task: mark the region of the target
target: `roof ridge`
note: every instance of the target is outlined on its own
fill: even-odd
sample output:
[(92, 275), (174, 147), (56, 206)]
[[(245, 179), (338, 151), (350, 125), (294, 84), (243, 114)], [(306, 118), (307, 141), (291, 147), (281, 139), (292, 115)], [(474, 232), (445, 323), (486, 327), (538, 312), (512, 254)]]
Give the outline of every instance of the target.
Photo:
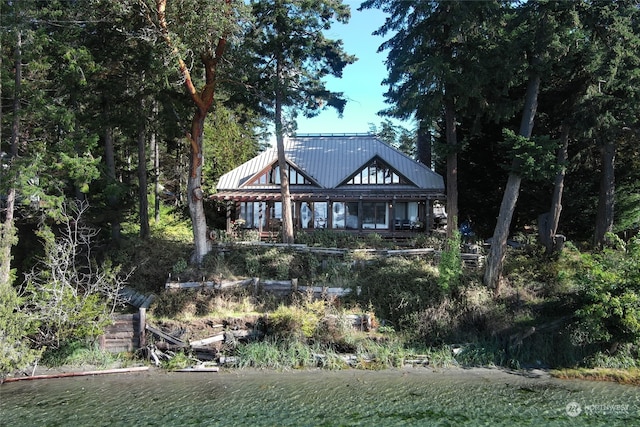
[(313, 137), (375, 137), (376, 135), (369, 133), (298, 133), (291, 135), (292, 138)]

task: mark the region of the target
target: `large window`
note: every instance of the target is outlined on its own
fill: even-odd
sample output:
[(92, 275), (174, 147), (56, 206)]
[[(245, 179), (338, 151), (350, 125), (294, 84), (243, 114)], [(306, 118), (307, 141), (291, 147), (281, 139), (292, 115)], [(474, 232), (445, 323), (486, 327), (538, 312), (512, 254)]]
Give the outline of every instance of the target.
[(358, 202), (334, 202), (332, 205), (332, 220), (331, 227), (335, 229), (359, 229), (359, 215)]
[(326, 228), (327, 226), (328, 202), (301, 202), (300, 207), (300, 220), (301, 228), (305, 229), (314, 228)]
[(369, 185), (373, 184), (377, 185), (392, 184), (408, 184), (407, 180), (401, 176), (393, 169), (387, 165), (381, 159), (374, 159), (357, 173), (352, 178), (345, 183), (349, 185)]
[(394, 225), (396, 229), (415, 229), (419, 221), (418, 216), (418, 202), (399, 202), (394, 205), (394, 217), (395, 225)]
[(362, 213), (363, 220), (362, 227), (366, 229), (389, 229), (389, 218), (388, 213), (389, 211), (386, 203), (382, 202), (362, 202), (363, 215)]
[(240, 202), (240, 211), (239, 218), (245, 222), (243, 227), (248, 228), (260, 228), (260, 221), (262, 221), (262, 227), (266, 226), (266, 219), (267, 215), (266, 208), (266, 203), (262, 202)]
[[(279, 185), (281, 181), (280, 180), (280, 169), (278, 165), (274, 164), (271, 168), (259, 176), (254, 179), (250, 184), (253, 185)], [(291, 185), (310, 184), (312, 183), (301, 173), (294, 168), (287, 164), (288, 170), (289, 182)]]

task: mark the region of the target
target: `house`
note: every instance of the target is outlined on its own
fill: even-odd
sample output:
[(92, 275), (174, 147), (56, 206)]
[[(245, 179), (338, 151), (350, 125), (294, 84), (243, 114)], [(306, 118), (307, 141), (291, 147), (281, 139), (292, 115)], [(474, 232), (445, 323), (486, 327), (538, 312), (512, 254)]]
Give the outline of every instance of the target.
[[(294, 227), (299, 230), (331, 229), (362, 233), (376, 232), (382, 235), (428, 231), (444, 216), (441, 202), (445, 199), (443, 178), (427, 167), (371, 135), (366, 134), (316, 135), (289, 136), (284, 142), (293, 207)], [(245, 228), (257, 229), (264, 233), (277, 230), (281, 222), (280, 174), (277, 159), (277, 149), (273, 147), (221, 177), (217, 185), (217, 193), (210, 198), (227, 204), (227, 231), (239, 219)]]

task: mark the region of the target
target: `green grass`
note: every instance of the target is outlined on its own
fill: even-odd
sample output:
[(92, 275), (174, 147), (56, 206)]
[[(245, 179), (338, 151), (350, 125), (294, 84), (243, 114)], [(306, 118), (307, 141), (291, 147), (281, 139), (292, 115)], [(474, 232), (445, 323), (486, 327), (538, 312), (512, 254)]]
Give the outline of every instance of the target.
[(640, 368), (615, 369), (613, 368), (568, 368), (566, 369), (552, 370), (551, 375), (557, 378), (564, 379), (573, 379), (617, 382), (623, 384), (640, 385)]
[(74, 341), (62, 345), (60, 348), (53, 350), (48, 350), (44, 352), (40, 363), (46, 366), (55, 367), (67, 365), (78, 366), (89, 365), (101, 368), (105, 368), (117, 363), (126, 363), (131, 360), (129, 356), (124, 354), (115, 355), (111, 353), (101, 350), (97, 345), (79, 341)]

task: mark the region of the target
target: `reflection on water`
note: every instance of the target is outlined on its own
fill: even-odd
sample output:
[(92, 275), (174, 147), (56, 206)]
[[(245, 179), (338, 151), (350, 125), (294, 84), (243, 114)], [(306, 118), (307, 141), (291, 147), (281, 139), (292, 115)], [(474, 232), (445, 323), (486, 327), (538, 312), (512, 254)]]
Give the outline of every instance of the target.
[(372, 372), (355, 370), (331, 372), (323, 371), (279, 372), (242, 371), (225, 373), (176, 373), (152, 372), (43, 380), (8, 383), (0, 386), (0, 426), (294, 426), (346, 426), (505, 425), (595, 425), (640, 425), (640, 388), (607, 383), (529, 378), (500, 371), (483, 369), (434, 371), (423, 368)]

